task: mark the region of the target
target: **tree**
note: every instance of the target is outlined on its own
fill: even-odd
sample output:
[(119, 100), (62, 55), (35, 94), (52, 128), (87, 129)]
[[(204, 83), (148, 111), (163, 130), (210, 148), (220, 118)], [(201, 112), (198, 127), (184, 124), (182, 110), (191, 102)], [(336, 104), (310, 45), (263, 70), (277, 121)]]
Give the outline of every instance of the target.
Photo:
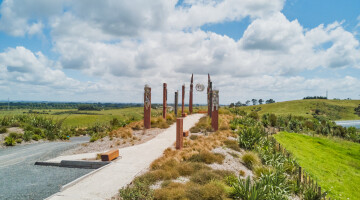
[(257, 103), (257, 99), (252, 99), (253, 106), (254, 105), (258, 104)]
[(242, 106), (242, 103), (239, 101), (235, 103), (235, 106), (238, 107)]
[(258, 101), (260, 105), (263, 104), (264, 100), (263, 99), (259, 99)]
[(244, 103), (248, 106), (250, 102), (250, 100), (248, 100)]
[(267, 100), (266, 99), (266, 104), (275, 103), (275, 100), (271, 99)]
[(236, 104), (232, 103), (228, 106), (231, 108), (235, 107), (235, 105)]

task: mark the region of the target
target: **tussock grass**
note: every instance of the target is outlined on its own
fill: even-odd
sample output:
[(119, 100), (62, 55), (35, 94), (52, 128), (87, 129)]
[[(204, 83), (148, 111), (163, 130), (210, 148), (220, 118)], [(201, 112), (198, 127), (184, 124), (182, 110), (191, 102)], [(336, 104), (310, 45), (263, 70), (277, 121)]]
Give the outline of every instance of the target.
[(261, 161), (259, 157), (256, 153), (249, 151), (251, 152), (248, 152), (244, 153), (242, 157), (242, 161), (243, 161), (245, 166), (250, 169), (253, 169), (254, 167), (259, 165), (260, 163), (261, 165)]
[(236, 151), (240, 151), (241, 150), (239, 146), (239, 142), (238, 144), (237, 140), (225, 140), (224, 143), (226, 147), (232, 149)]
[[(221, 154), (212, 153), (211, 150), (217, 147), (222, 146), (229, 136), (235, 136), (230, 130), (222, 130), (206, 136), (202, 135), (199, 135), (192, 139), (184, 138), (184, 148), (180, 151), (176, 150), (173, 148), (169, 148), (164, 151), (163, 156), (157, 159), (151, 163), (149, 171), (142, 175), (135, 178), (133, 182), (144, 183), (147, 185), (145, 191), (148, 191), (149, 187), (159, 181), (163, 181), (160, 189), (153, 190), (154, 199), (226, 199), (227, 190), (226, 192), (225, 178), (228, 176), (234, 176), (234, 172), (223, 170), (213, 170), (206, 164), (215, 163), (222, 163), (225, 157)], [(191, 179), (185, 183), (171, 182), (181, 176)], [(139, 193), (135, 184), (122, 189), (123, 194), (125, 190), (131, 193), (128, 188), (134, 187), (133, 188), (134, 193)], [(126, 199), (137, 199), (135, 198), (123, 198)]]
[(226, 199), (225, 185), (223, 183), (216, 181), (212, 181), (204, 185), (200, 185), (192, 182), (184, 184), (180, 183), (169, 183), (166, 187), (159, 189), (154, 192), (154, 199), (165, 200), (174, 200), (172, 199), (181, 200), (185, 199), (198, 200), (219, 200)]
[(204, 117), (200, 118), (199, 122), (196, 123), (195, 126), (190, 129), (190, 132), (194, 133), (205, 132), (213, 132), (213, 130), (211, 126), (211, 119), (208, 117)]
[(133, 132), (132, 128), (128, 127), (121, 127), (117, 129), (112, 131), (109, 133), (109, 137), (114, 137), (126, 139), (128, 138), (132, 138), (133, 134), (132, 136), (132, 130)]
[(225, 155), (210, 152), (208, 151), (201, 151), (200, 153), (192, 155), (188, 160), (192, 162), (203, 162), (207, 164), (211, 164), (217, 162), (215, 163), (222, 164), (225, 157), (223, 156)]

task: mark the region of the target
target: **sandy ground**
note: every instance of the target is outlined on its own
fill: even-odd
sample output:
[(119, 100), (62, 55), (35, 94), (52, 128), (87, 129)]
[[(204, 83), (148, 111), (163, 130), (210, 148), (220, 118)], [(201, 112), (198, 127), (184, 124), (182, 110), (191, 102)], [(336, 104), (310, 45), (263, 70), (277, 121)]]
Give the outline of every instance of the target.
[(130, 138), (119, 138), (113, 137), (112, 139), (108, 136), (105, 137), (94, 142), (90, 142), (84, 143), (73, 149), (71, 149), (61, 154), (64, 155), (69, 155), (86, 153), (101, 152), (106, 151), (110, 149), (118, 149), (122, 148), (136, 145), (144, 143), (152, 139), (165, 130), (166, 129), (153, 128), (152, 129), (146, 130), (137, 130), (132, 132), (132, 137)]

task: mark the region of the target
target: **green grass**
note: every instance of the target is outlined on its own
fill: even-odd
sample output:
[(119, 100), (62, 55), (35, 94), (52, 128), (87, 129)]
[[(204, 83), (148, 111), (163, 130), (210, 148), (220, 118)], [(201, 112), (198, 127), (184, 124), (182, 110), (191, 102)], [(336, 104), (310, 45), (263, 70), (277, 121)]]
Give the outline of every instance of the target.
[(249, 113), (252, 110), (256, 109), (261, 106), (261, 110), (258, 113), (261, 115), (267, 113), (273, 113), (277, 115), (286, 115), (290, 114), (298, 116), (312, 117), (312, 113), (314, 113), (317, 108), (324, 112), (323, 115), (328, 117), (333, 120), (351, 120), (360, 119), (358, 115), (354, 114), (354, 109), (360, 104), (360, 100), (295, 100), (293, 101), (279, 102), (277, 103), (252, 106), (240, 107), (240, 109), (245, 111)]
[[(65, 119), (63, 123), (63, 127), (86, 127), (91, 126), (97, 123), (102, 124), (107, 123), (114, 118), (118, 118), (118, 120), (126, 120), (131, 119), (134, 121), (138, 121), (143, 119), (143, 107), (132, 107), (126, 108), (115, 109), (96, 111), (79, 111), (79, 113), (86, 113), (84, 114), (70, 114), (64, 113), (59, 115), (55, 115), (55, 113), (62, 112), (77, 111), (77, 109), (50, 109), (52, 110), (47, 109), (33, 110), (35, 112), (40, 112), (40, 113), (44, 111), (49, 114), (37, 114), (39, 115), (48, 117), (57, 120)], [(29, 109), (14, 109), (16, 110), (4, 111), (0, 111), (0, 117), (7, 116), (16, 115), (20, 115), (29, 111)], [(152, 116), (158, 116), (162, 115), (162, 109), (152, 109)]]
[(358, 190), (360, 183), (360, 144), (347, 141), (336, 138), (316, 137), (293, 133), (281, 132), (274, 136), (278, 142), (282, 144), (286, 149), (292, 153), (298, 162), (321, 186), (325, 190), (329, 192), (330, 199), (348, 199), (355, 200), (360, 199), (360, 194)]

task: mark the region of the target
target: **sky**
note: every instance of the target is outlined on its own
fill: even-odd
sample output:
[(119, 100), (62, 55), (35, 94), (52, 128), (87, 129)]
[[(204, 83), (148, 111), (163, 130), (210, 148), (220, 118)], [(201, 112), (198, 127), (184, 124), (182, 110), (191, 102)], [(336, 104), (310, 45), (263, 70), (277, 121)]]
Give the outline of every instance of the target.
[[(194, 84), (207, 84), (207, 74), (209, 73), (215, 89), (219, 90), (220, 104), (257, 99), (272, 99), (279, 101), (301, 99), (306, 96), (325, 96), (327, 90), (329, 98), (352, 99), (360, 99), (360, 1), (356, 0), (240, 0), (123, 0), (81, 0), (77, 1), (63, 0), (0, 0), (0, 100), (27, 101), (77, 101), (139, 103), (143, 101), (144, 84), (148, 84), (152, 89), (152, 103), (162, 103), (162, 83), (168, 83), (168, 103), (174, 102), (174, 92), (181, 89), (183, 83), (186, 87), (185, 103), (188, 103), (190, 78), (194, 73)], [(200, 92), (194, 90), (194, 103), (206, 103), (206, 91)]]

